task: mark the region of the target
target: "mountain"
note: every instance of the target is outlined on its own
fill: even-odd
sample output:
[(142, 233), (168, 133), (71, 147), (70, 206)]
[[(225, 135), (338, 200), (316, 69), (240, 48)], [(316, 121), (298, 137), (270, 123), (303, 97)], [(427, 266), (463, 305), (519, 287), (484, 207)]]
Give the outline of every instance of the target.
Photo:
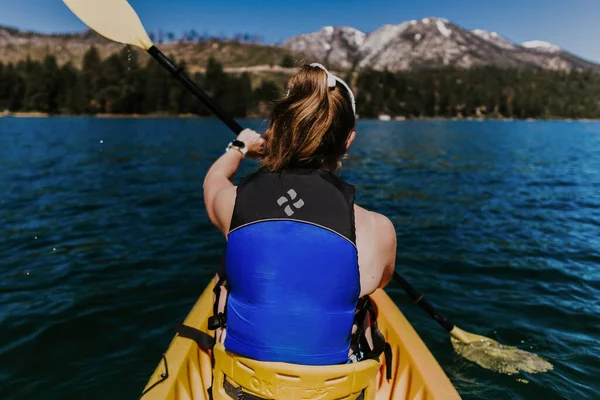
[[(329, 62), (344, 66), (356, 65), (361, 68), (369, 68), (394, 71), (422, 68), (450, 66), (464, 68), (491, 66), (506, 68), (539, 68), (564, 71), (592, 69), (600, 72), (600, 65), (582, 59), (547, 42), (537, 41), (524, 42), (520, 45), (507, 40), (496, 33), (478, 29), (469, 31), (443, 18), (424, 18), (419, 21), (415, 20), (404, 22), (398, 25), (386, 25), (367, 35), (349, 27), (341, 28), (327, 27), (318, 32), (297, 36), (284, 43), (284, 47), (296, 51), (300, 50), (315, 57), (324, 57)], [(350, 42), (337, 39), (341, 33), (341, 29), (363, 39)]]
[[(85, 53), (91, 46), (95, 46), (103, 59), (122, 50), (124, 45), (107, 40), (90, 30), (75, 34), (55, 34), (51, 35), (22, 31), (17, 29), (0, 26), (0, 63), (13, 63), (30, 58), (34, 60), (41, 60), (48, 55), (56, 56), (59, 66), (71, 61), (76, 67), (80, 67)], [(234, 68), (251, 67), (260, 67), (279, 66), (286, 57), (298, 57), (298, 55), (278, 46), (256, 44), (230, 40), (220, 40), (211, 38), (195, 41), (180, 41), (161, 44), (161, 49), (167, 54), (185, 63), (192, 72), (199, 71), (206, 66), (208, 59), (212, 56), (226, 67)], [(133, 51), (143, 52), (134, 47)]]
[(359, 49), (363, 43), (366, 35), (362, 32), (356, 29), (348, 27), (335, 27), (327, 26), (316, 32), (297, 36), (285, 42), (283, 47), (292, 51), (307, 54), (330, 65), (346, 69), (351, 67)]
[(438, 67), (451, 66), (463, 68), (492, 65), (502, 67), (520, 67), (527, 63), (512, 56), (515, 50), (509, 42), (496, 35), (482, 31), (475, 33), (463, 29), (445, 19), (435, 18), (425, 18), (419, 21), (414, 20), (394, 26), (385, 26), (368, 35), (359, 51), (360, 59), (357, 64), (362, 68), (387, 69), (394, 71), (424, 67)]
[[(182, 62), (193, 72), (202, 70), (206, 65), (209, 57), (213, 57), (231, 71), (248, 67), (258, 69), (266, 75), (277, 71), (288, 75), (292, 69), (282, 69), (272, 68), (290, 60), (323, 62), (336, 69), (348, 69), (354, 66), (391, 71), (450, 66), (461, 68), (492, 66), (507, 68), (539, 68), (564, 71), (581, 70), (600, 71), (600, 65), (587, 61), (552, 44), (537, 39), (518, 44), (504, 38), (497, 33), (478, 29), (469, 31), (445, 19), (439, 18), (424, 18), (395, 25), (386, 25), (368, 34), (350, 27), (325, 27), (318, 31), (293, 37), (280, 46), (250, 43), (239, 40), (222, 40), (214, 38), (198, 38), (194, 40), (172, 41), (159, 45), (164, 52)], [(92, 31), (73, 34), (56, 34), (50, 35), (24, 31), (0, 26), (0, 63), (12, 63), (27, 59), (40, 60), (49, 55), (55, 55), (60, 66), (70, 61), (77, 67), (81, 66), (84, 54), (92, 46), (96, 46), (103, 59), (122, 50), (123, 46), (103, 38)]]

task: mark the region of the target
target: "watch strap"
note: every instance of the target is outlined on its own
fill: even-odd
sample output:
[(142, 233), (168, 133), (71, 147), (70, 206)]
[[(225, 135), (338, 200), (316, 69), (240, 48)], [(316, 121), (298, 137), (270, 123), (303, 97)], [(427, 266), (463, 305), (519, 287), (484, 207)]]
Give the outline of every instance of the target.
[(247, 152), (247, 149), (244, 143), (240, 141), (236, 140), (232, 141), (234, 142), (229, 143), (229, 144), (226, 149), (226, 152), (230, 151), (231, 149), (235, 149), (241, 153), (244, 158)]

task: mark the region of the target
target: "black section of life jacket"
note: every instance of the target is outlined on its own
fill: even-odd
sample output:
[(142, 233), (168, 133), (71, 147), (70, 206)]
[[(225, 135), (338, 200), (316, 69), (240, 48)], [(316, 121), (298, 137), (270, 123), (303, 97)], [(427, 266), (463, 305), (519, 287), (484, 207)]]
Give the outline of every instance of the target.
[(293, 169), (274, 173), (259, 171), (243, 179), (237, 189), (237, 196), (231, 223), (230, 230), (234, 230), (248, 224), (265, 220), (279, 219), (296, 220), (314, 224), (327, 228), (335, 232), (356, 244), (356, 239), (354, 213), (354, 204), (355, 188), (328, 171), (311, 169)]

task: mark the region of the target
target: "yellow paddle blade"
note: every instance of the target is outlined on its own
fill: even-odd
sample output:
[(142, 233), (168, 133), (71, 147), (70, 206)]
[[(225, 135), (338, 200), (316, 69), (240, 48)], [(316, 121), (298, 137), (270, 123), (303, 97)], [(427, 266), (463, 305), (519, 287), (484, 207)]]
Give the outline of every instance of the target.
[(451, 339), (454, 350), (461, 356), (481, 366), (481, 367), (510, 375), (521, 372), (534, 373), (546, 372), (553, 369), (553, 365), (535, 354), (525, 351), (513, 346), (502, 345), (493, 339), (463, 331), (456, 326), (451, 333), (452, 337)]
[(153, 44), (135, 11), (126, 0), (63, 0), (69, 9), (84, 23), (99, 34), (109, 39), (114, 41), (139, 47), (147, 51)]

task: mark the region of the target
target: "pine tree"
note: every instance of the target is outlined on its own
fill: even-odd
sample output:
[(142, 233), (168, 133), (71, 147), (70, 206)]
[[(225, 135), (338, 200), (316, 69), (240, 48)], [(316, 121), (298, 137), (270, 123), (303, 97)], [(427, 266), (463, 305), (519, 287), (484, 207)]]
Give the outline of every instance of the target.
[(11, 79), (13, 78), (6, 75), (4, 63), (0, 62), (0, 112), (8, 108), (8, 104), (11, 92), (11, 85), (12, 84)]
[(150, 59), (145, 69), (144, 98), (144, 102), (145, 112), (151, 113), (160, 112), (166, 112), (169, 108), (169, 99), (170, 87), (172, 82), (170, 77), (166, 71), (157, 63)]
[[(81, 91), (81, 87), (77, 87), (80, 80), (80, 75), (78, 70), (69, 62), (60, 68), (59, 72), (60, 88), (57, 100), (59, 111), (62, 113), (70, 113), (79, 114), (83, 111), (81, 105), (76, 103), (72, 97), (75, 96), (78, 91)], [(83, 103), (83, 98), (79, 95), (79, 102)]]
[(288, 68), (294, 68), (295, 66), (295, 62), (294, 58), (290, 55), (285, 55), (282, 60), (281, 65), (281, 67)]
[(106, 82), (104, 81), (103, 66), (100, 56), (96, 47), (91, 47), (85, 54), (83, 59), (82, 74), (82, 80), (84, 91), (85, 104), (84, 107), (86, 112), (91, 113), (104, 112), (105, 106), (101, 97), (99, 97), (100, 91), (106, 87)]
[(255, 89), (254, 94), (254, 101), (257, 106), (257, 109), (259, 113), (264, 115), (268, 114), (273, 105), (275, 101), (279, 99), (283, 95), (281, 88), (274, 82), (270, 80), (266, 80), (261, 83), (261, 85)]
[(219, 103), (222, 98), (226, 93), (228, 82), (228, 75), (223, 71), (223, 66), (219, 63), (212, 57), (210, 57), (207, 64), (205, 75), (205, 88), (206, 92), (210, 95)]
[(8, 83), (8, 91), (9, 95), (7, 103), (7, 109), (11, 111), (20, 111), (24, 109), (26, 86), (23, 74), (18, 72), (20, 68), (16, 68), (10, 63), (5, 70), (4, 75)]
[(100, 90), (98, 94), (99, 103), (103, 105), (103, 112), (114, 113), (124, 112), (123, 97), (123, 82), (125, 75), (125, 67), (120, 56), (116, 54), (113, 54), (102, 63), (102, 72), (104, 85)]
[[(173, 82), (170, 88), (169, 99), (169, 112), (173, 114), (182, 114), (191, 113), (193, 108), (192, 105), (193, 100), (191, 95), (181, 84), (177, 82)], [(178, 66), (185, 72), (187, 68), (187, 64), (183, 62)]]
[(140, 68), (138, 57), (138, 52), (134, 51), (130, 48), (126, 48), (119, 54), (123, 65), (123, 75), (120, 81), (121, 89), (120, 112), (127, 113), (143, 113), (144, 83), (144, 70)]
[(230, 84), (230, 93), (234, 94), (230, 108), (230, 112), (234, 115), (241, 117), (246, 117), (250, 108), (253, 106), (253, 94), (251, 81), (249, 73), (245, 72), (240, 77), (234, 78)]

